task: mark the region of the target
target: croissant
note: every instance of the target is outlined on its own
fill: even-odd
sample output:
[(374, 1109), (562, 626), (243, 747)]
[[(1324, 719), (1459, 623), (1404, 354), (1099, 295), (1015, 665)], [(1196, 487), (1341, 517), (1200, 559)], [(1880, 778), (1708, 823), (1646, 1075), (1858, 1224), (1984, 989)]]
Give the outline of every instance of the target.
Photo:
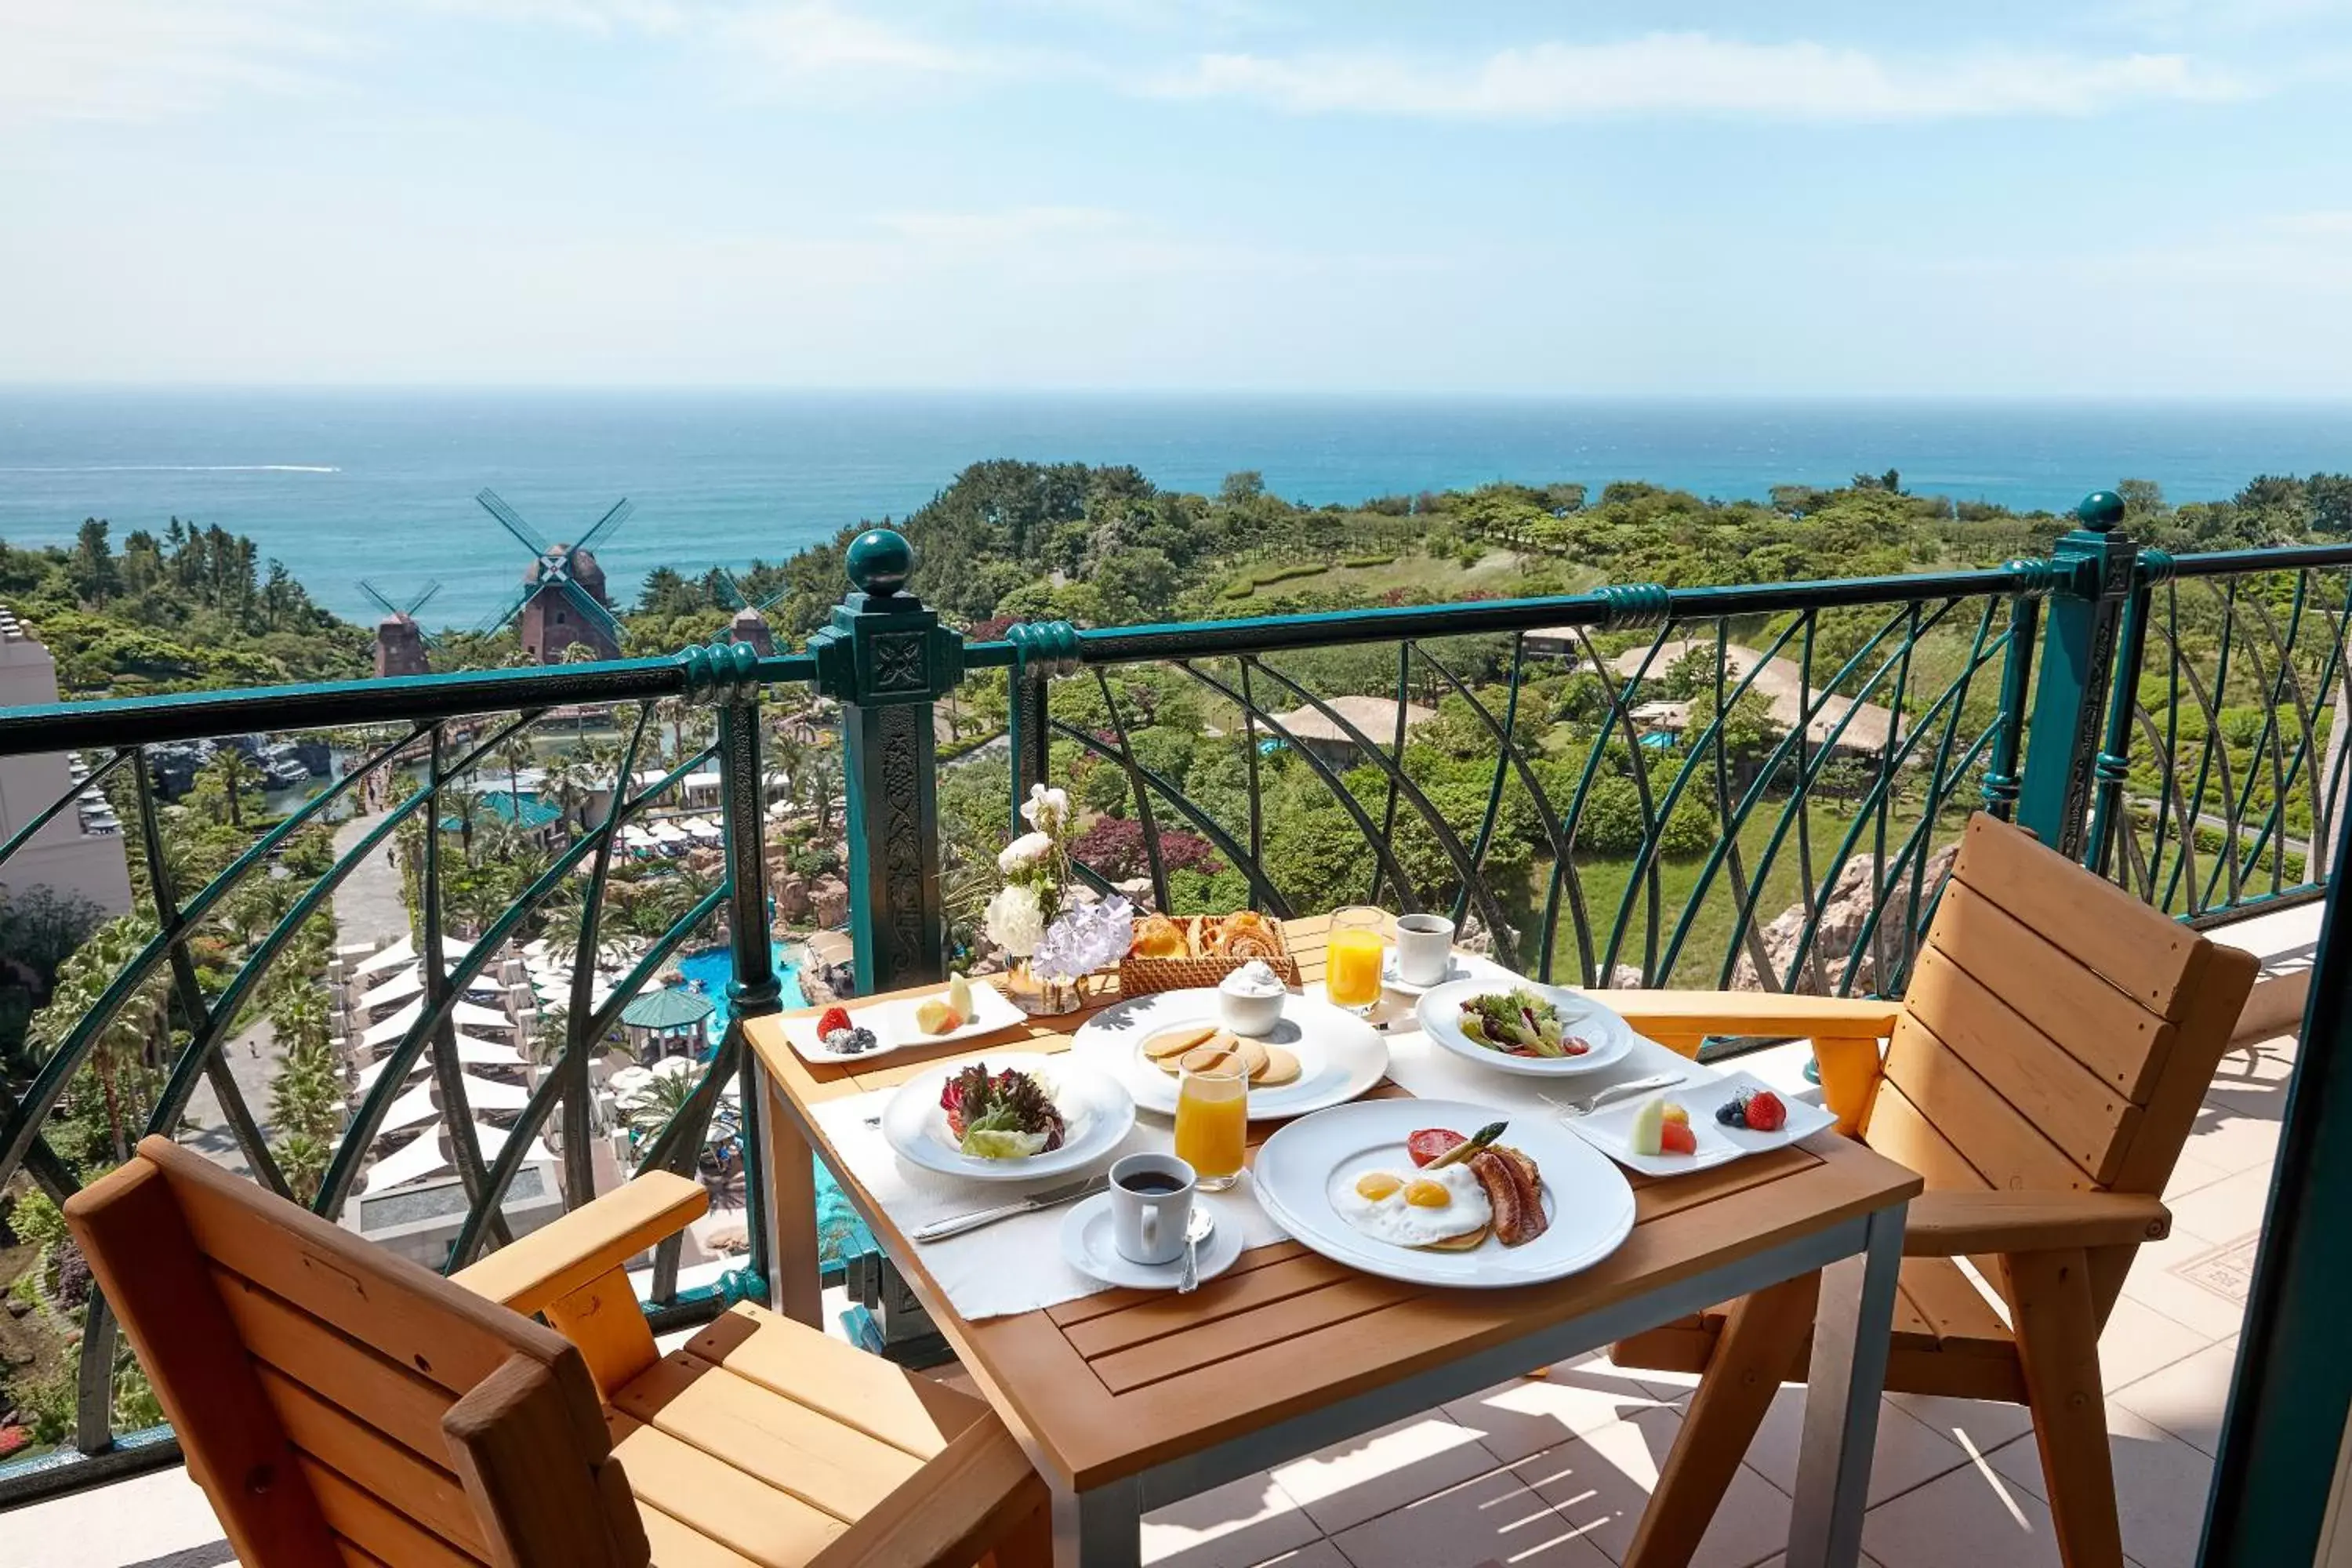
[(1153, 913), (1138, 922), (1131, 937), (1129, 957), (1167, 959), (1185, 957), (1189, 950), (1186, 934), (1175, 921), (1163, 914)]

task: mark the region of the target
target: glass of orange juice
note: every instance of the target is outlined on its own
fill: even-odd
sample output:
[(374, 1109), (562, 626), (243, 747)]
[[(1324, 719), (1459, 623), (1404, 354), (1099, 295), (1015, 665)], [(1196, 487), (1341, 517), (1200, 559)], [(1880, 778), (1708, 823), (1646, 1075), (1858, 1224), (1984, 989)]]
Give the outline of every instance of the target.
[(1378, 908), (1354, 907), (1339, 910), (1332, 916), (1326, 953), (1325, 984), (1328, 996), (1332, 1004), (1367, 1015), (1380, 1003), (1387, 916)]
[(1200, 1189), (1219, 1192), (1233, 1186), (1245, 1164), (1247, 1103), (1247, 1065), (1235, 1054), (1218, 1066), (1205, 1070), (1181, 1070), (1174, 1128), (1175, 1155), (1193, 1168)]

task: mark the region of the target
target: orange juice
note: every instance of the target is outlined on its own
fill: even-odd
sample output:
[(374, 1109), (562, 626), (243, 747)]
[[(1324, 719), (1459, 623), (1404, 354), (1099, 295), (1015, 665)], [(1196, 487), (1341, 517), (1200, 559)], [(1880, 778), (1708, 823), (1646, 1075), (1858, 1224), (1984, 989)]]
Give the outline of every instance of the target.
[(1384, 942), (1379, 926), (1370, 923), (1335, 925), (1327, 941), (1325, 980), (1328, 998), (1335, 1005), (1352, 1008), (1367, 1008), (1381, 1001)]
[(1247, 1083), (1245, 1074), (1232, 1070), (1200, 1072), (1186, 1070), (1181, 1076), (1174, 1131), (1176, 1156), (1193, 1167), (1201, 1188), (1214, 1191), (1232, 1185), (1243, 1168), (1246, 1152)]

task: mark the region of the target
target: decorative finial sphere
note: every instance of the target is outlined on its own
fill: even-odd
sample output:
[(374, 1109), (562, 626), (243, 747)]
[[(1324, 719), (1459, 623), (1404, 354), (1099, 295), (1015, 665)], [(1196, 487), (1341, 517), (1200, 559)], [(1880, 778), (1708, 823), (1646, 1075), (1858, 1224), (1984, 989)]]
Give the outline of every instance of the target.
[(899, 532), (884, 529), (871, 529), (858, 535), (847, 548), (845, 563), (848, 578), (860, 589), (877, 597), (893, 596), (903, 588), (915, 565), (915, 553), (909, 542)]
[(2125, 504), (2119, 494), (2107, 490), (2098, 490), (2087, 495), (2076, 509), (2077, 521), (2086, 529), (2099, 532), (2110, 531), (2121, 524), (2125, 516)]

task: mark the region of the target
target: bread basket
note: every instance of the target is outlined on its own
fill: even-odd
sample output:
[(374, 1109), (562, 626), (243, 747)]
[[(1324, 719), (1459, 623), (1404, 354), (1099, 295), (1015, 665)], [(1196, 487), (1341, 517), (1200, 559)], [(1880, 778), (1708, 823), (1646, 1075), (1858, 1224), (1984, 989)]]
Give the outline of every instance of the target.
[[(1213, 987), (1251, 961), (1264, 962), (1286, 985), (1296, 988), (1301, 984), (1298, 963), (1287, 949), (1279, 922), (1260, 915), (1171, 917), (1172, 922), (1185, 932), (1189, 951), (1185, 956), (1141, 956), (1132, 952), (1118, 965), (1122, 994), (1129, 997), (1173, 990)], [(1246, 921), (1244, 936), (1231, 953), (1214, 951), (1227, 921)]]

